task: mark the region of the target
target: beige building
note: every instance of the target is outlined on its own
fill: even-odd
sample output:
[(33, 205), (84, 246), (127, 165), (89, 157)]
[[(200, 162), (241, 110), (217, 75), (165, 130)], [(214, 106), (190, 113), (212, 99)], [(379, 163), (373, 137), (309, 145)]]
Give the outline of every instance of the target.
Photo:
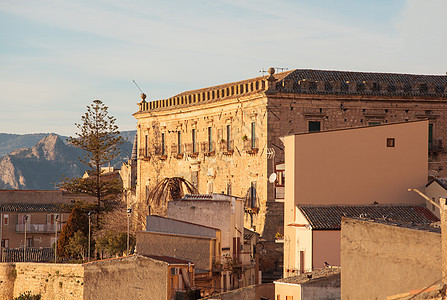
[[(53, 204), (12, 203), (14, 204), (0, 204), (1, 218), (0, 230), (1, 242), (1, 252), (2, 260), (7, 258), (3, 252), (3, 248), (7, 249), (14, 248), (24, 248), (26, 241), (26, 248), (51, 248), (56, 241), (56, 232), (59, 233), (64, 223), (67, 221), (70, 211), (60, 205)], [(31, 259), (29, 257), (24, 259)]]
[[(430, 198), (436, 203), (440, 205), (439, 197), (440, 198), (446, 198), (447, 196), (447, 183), (445, 178), (434, 178), (427, 183), (425, 190), (425, 194)], [(426, 201), (425, 206), (435, 214), (439, 219), (440, 215), (440, 210), (434, 205), (428, 201)]]
[[(421, 226), (406, 223), (390, 222), (383, 220), (368, 221), (345, 218), (342, 222), (341, 229), (341, 285), (342, 299), (386, 299), (387, 296), (405, 294), (412, 290), (427, 288), (441, 281), (441, 240), (440, 229), (425, 225)], [(398, 297), (393, 299), (402, 299)]]
[[(268, 181), (271, 173), (284, 171), (274, 167), (284, 163), (284, 151), (279, 138), (289, 134), (373, 125), (428, 118), (425, 135), (429, 145), (425, 150), (425, 156), (438, 163), (431, 164), (430, 172), (441, 176), (446, 173), (447, 168), (443, 168), (447, 159), (441, 141), (447, 137), (447, 112), (443, 108), (447, 99), (447, 77), (443, 75), (420, 75), (312, 70), (298, 69), (276, 74), (271, 70), (269, 75), (180, 93), (172, 97), (148, 102), (144, 98), (138, 105), (138, 110), (134, 115), (137, 120), (138, 151), (136, 195), (139, 202), (146, 202), (148, 193), (162, 178), (180, 176), (194, 183), (201, 194), (215, 192), (226, 193), (247, 199), (245, 225), (260, 233), (266, 250), (262, 263), (265, 269), (272, 270), (280, 262), (282, 255), (279, 245), (274, 243), (275, 234), (283, 228), (283, 199), (281, 195), (282, 185), (276, 186)], [(322, 147), (314, 151), (320, 155), (326, 149)]]
[(340, 279), (341, 275), (341, 271), (339, 267), (318, 269), (311, 272), (304, 273), (296, 276), (280, 279), (274, 282), (275, 286), (275, 300), (317, 300), (332, 299), (334, 300), (341, 299), (341, 284)]
[[(313, 255), (308, 250), (305, 258), (306, 250), (298, 239), (298, 233), (304, 230), (305, 221), (297, 212), (300, 205), (359, 204), (424, 204), (417, 194), (408, 192), (408, 188), (424, 189), (427, 176), (427, 139), (429, 122), (427, 120), (383, 125), (286, 136), (283, 140), (285, 147), (285, 177), (287, 178), (285, 192), (284, 257), (284, 277), (291, 276), (294, 271), (310, 270), (315, 267), (321, 267), (322, 261), (316, 263), (312, 261)], [(336, 242), (336, 238), (330, 232), (326, 238)], [(309, 233), (302, 236), (310, 241)], [(335, 255), (332, 259), (337, 262)], [(304, 261), (304, 266), (299, 261)]]
[[(386, 205), (374, 204), (372, 205), (297, 205), (295, 222), (286, 225), (294, 229), (294, 233), (286, 243), (297, 245), (295, 251), (294, 260), (289, 258), (289, 252), (285, 252), (285, 262), (284, 271), (285, 277), (306, 272), (329, 266), (340, 266), (340, 242), (341, 236), (340, 231), (342, 217), (360, 218), (368, 220), (383, 219), (390, 221), (414, 224), (430, 224), (440, 220), (423, 206), (409, 205)], [(291, 246), (285, 248), (293, 251)]]

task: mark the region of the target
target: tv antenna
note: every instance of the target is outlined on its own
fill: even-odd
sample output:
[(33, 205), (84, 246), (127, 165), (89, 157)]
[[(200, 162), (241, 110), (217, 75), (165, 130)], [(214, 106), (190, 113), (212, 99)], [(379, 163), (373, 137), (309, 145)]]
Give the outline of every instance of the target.
[[(284, 67), (274, 67), (272, 68), (276, 70), (275, 71), (283, 72), (288, 70), (288, 68)], [(264, 69), (264, 68), (258, 72), (262, 73), (262, 76), (264, 76), (266, 72), (267, 74), (269, 71)]]
[(141, 93), (144, 94), (144, 93), (138, 85), (134, 79), (133, 81), (134, 83)]

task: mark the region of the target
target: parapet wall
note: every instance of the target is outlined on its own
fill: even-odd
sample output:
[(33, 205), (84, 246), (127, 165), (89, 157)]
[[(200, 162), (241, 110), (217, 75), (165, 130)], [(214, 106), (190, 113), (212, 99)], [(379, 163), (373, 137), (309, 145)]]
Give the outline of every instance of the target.
[(11, 299), (18, 296), (22, 293), (29, 291), (33, 294), (40, 294), (43, 300), (48, 299), (82, 299), (84, 290), (84, 272), (83, 265), (79, 264), (60, 264), (38, 263), (0, 263), (0, 299)]

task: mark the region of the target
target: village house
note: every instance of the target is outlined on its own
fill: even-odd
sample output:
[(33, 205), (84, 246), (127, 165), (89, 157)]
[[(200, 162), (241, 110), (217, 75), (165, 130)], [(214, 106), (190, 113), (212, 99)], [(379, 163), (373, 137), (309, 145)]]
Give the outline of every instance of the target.
[[(1, 244), (0, 253), (2, 261), (47, 261), (54, 258), (53, 250), (52, 246), (56, 241), (57, 236), (60, 232), (70, 213), (68, 206), (76, 201), (92, 201), (90, 196), (66, 193), (62, 191), (52, 190), (0, 190), (0, 236)], [(25, 257), (23, 257), (25, 247), (27, 248)]]
[[(335, 246), (332, 254), (317, 251), (330, 251), (326, 245), (338, 245), (339, 232), (332, 232), (333, 229), (339, 230), (340, 214), (359, 214), (370, 212), (375, 217), (385, 217), (389, 214), (395, 215), (399, 221), (402, 217), (396, 212), (397, 208), (388, 208), (388, 212), (373, 204), (399, 204), (424, 205), (423, 199), (415, 193), (409, 193), (408, 188), (424, 189), (427, 176), (427, 150), (428, 120), (408, 122), (311, 133), (290, 135), (283, 138), (285, 149), (285, 175), (286, 179), (285, 192), (284, 259), (284, 277), (292, 276), (298, 272), (307, 271), (323, 266), (325, 257), (333, 264), (337, 264), (339, 260), (339, 247)], [(337, 205), (373, 205), (369, 207), (362, 207), (369, 211), (362, 212), (360, 207), (347, 209)], [(416, 221), (408, 219), (403, 221)], [(332, 206), (320, 207), (326, 205)]]
[(364, 220), (349, 218), (343, 218), (341, 228), (341, 289), (342, 299), (384, 299), (388, 296), (399, 295), (403, 297), (391, 297), (388, 299), (408, 299), (416, 295), (411, 295), (410, 290), (421, 290), (439, 284), (442, 280), (441, 247), (441, 239), (440, 228), (425, 224), (421, 225), (413, 223), (383, 220)]
[[(136, 195), (138, 201), (145, 202), (149, 191), (163, 178), (178, 176), (191, 181), (198, 189), (201, 194), (216, 192), (247, 198), (245, 226), (260, 233), (266, 251), (262, 258), (263, 270), (274, 270), (283, 259), (274, 238), (283, 226), (284, 199), (281, 192), (283, 188), (271, 174), (277, 172), (281, 173), (284, 168), (276, 168), (285, 162), (283, 147), (279, 138), (291, 134), (427, 119), (426, 134), (428, 145), (425, 156), (430, 158), (430, 174), (444, 176), (447, 171), (443, 162), (447, 160), (442, 141), (447, 138), (447, 112), (441, 108), (447, 101), (447, 75), (422, 75), (312, 70), (298, 69), (280, 73), (271, 68), (269, 75), (185, 92), (166, 99), (147, 101), (145, 94), (138, 106), (138, 110), (134, 115), (137, 120), (138, 153)], [(325, 147), (314, 149), (321, 152)]]
[[(438, 204), (439, 205), (440, 204), (439, 200), (440, 196), (444, 198), (447, 197), (447, 183), (445, 178), (432, 178), (427, 184), (425, 190), (425, 194), (434, 202)], [(428, 201), (426, 201), (426, 207), (434, 214), (439, 218), (440, 218), (440, 211), (438, 207)]]

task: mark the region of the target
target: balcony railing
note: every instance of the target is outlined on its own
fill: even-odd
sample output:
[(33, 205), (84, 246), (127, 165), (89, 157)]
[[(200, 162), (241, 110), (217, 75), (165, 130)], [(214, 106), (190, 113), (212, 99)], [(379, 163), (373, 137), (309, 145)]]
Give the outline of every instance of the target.
[(183, 145), (185, 154), (187, 154), (191, 156), (197, 156), (199, 147), (200, 146), (196, 143), (186, 143), (184, 144)]
[(249, 139), (243, 140), (243, 150), (250, 154), (255, 154), (257, 153), (259, 148), (258, 143), (258, 139), (254, 138)]
[(216, 147), (215, 144), (215, 142), (211, 141), (212, 142), (208, 141), (204, 142), (202, 142), (200, 143), (200, 147), (201, 151), (207, 156), (211, 156), (214, 155)]
[[(54, 233), (57, 228), (57, 231), (60, 231), (62, 227), (61, 224), (26, 224), (26, 229), (27, 233)], [(25, 224), (16, 224), (16, 232), (23, 233), (25, 232)]]
[(222, 139), (219, 144), (219, 148), (220, 152), (221, 152), (225, 155), (230, 155), (233, 153), (234, 149), (234, 144), (233, 140), (224, 140)]

